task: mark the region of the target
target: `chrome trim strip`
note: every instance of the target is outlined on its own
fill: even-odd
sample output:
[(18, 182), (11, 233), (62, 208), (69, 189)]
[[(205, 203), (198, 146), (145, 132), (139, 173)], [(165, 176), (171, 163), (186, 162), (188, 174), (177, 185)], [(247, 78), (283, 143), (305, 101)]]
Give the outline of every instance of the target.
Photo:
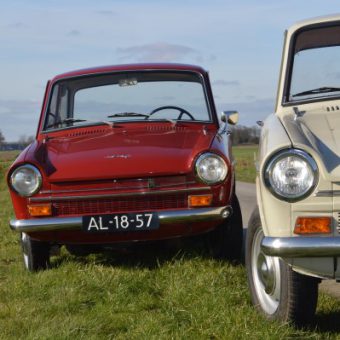
[(289, 258), (306, 257), (329, 257), (340, 256), (340, 237), (307, 237), (266, 237), (262, 240), (261, 249), (266, 255), (273, 256), (285, 257)]
[(314, 196), (319, 197), (339, 197), (340, 195), (340, 190), (325, 190), (321, 191), (317, 191), (314, 195)]
[[(55, 190), (45, 190), (38, 192), (41, 194), (54, 194), (69, 193), (84, 192), (88, 192), (95, 191), (93, 192), (107, 191), (111, 190), (116, 191), (124, 189), (125, 190), (135, 190), (148, 189), (149, 187), (148, 185), (144, 185), (142, 186), (138, 186), (132, 187), (134, 186), (115, 188), (116, 187), (98, 188), (79, 189), (75, 190), (59, 190), (61, 191)], [(173, 187), (180, 186), (195, 184), (197, 182), (191, 181), (188, 182), (178, 183), (163, 185), (157, 185), (156, 188), (169, 188)], [(142, 179), (139, 181), (143, 181)]]
[[(164, 225), (174, 223), (184, 223), (220, 220), (227, 218), (231, 213), (232, 211), (230, 206), (225, 206), (221, 207), (213, 207), (182, 210), (162, 211), (157, 211), (160, 221), (160, 225)], [(75, 230), (81, 230), (82, 222), (82, 217), (53, 217), (51, 218), (45, 218), (21, 220), (11, 220), (10, 225), (11, 229), (18, 232), (29, 232), (52, 231)]]
[(51, 196), (45, 197), (33, 197), (29, 198), (29, 202), (46, 202), (69, 201), (82, 200), (103, 199), (107, 198), (126, 197), (138, 196), (159, 195), (166, 194), (181, 193), (199, 191), (209, 191), (212, 189), (209, 187), (195, 187), (193, 188), (180, 189), (176, 190), (175, 189), (169, 190), (157, 190), (151, 191), (131, 192), (127, 193), (107, 194), (96, 195), (70, 196), (59, 196), (55, 197)]
[(48, 231), (59, 230), (76, 230), (81, 227), (82, 219), (81, 217), (68, 217), (66, 218), (46, 218), (26, 220), (11, 220), (10, 225), (11, 229), (20, 232)]

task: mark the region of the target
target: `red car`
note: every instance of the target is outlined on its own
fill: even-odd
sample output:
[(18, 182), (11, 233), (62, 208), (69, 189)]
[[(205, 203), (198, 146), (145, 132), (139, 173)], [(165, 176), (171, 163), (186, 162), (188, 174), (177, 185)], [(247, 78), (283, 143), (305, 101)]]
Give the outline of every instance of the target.
[(234, 259), (240, 257), (242, 242), (242, 220), (239, 205), (235, 193), (234, 166), (229, 138), (228, 124), (236, 124), (238, 114), (234, 111), (224, 112), (219, 120), (217, 116), (207, 72), (198, 66), (170, 64), (137, 64), (92, 68), (58, 75), (47, 84), (36, 140), (21, 153), (8, 172), (8, 183), (16, 217), (10, 224), (11, 228), (20, 233), (25, 265), (30, 272), (49, 267), (51, 249), (65, 245), (70, 252), (92, 246), (105, 246), (137, 241), (153, 241), (206, 233), (209, 246), (214, 255)]

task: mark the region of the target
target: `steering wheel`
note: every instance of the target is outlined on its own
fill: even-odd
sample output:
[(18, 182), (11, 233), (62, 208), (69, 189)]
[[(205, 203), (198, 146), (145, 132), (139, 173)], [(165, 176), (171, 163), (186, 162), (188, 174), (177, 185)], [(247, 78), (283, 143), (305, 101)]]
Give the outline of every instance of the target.
[(179, 114), (176, 120), (181, 120), (183, 115), (187, 115), (191, 120), (195, 120), (195, 119), (192, 114), (183, 108), (176, 106), (161, 106), (163, 107), (159, 107), (153, 110), (149, 113), (149, 117), (146, 118), (147, 120), (151, 116), (158, 112), (162, 110), (172, 109), (180, 111), (179, 112)]

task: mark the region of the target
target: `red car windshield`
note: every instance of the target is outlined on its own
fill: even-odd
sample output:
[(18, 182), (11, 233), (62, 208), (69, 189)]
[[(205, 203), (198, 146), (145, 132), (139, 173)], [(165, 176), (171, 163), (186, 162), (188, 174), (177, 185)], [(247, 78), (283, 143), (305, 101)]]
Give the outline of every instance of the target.
[(45, 120), (44, 130), (52, 130), (76, 126), (96, 124), (104, 122), (133, 121), (146, 121), (164, 120), (194, 122), (212, 122), (201, 75), (192, 72), (156, 71), (139, 71), (99, 75), (85, 76), (63, 80), (56, 83), (53, 88)]

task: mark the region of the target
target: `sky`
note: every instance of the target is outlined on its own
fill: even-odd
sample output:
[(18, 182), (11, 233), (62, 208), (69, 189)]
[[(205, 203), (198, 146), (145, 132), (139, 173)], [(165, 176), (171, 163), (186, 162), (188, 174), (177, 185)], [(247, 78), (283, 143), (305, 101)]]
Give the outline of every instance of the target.
[(97, 0), (14, 0), (8, 1), (0, 0), (0, 129), (7, 142), (14, 142), (21, 137), (35, 135), (45, 88), (47, 80), (58, 74), (71, 70), (103, 65), (110, 65), (140, 62), (170, 62), (196, 64), (209, 70), (217, 110), (239, 110), (241, 125), (251, 126), (273, 112), (281, 57), (284, 30), (297, 21), (317, 16), (340, 13), (340, 4), (338, 0), (203, 0)]

